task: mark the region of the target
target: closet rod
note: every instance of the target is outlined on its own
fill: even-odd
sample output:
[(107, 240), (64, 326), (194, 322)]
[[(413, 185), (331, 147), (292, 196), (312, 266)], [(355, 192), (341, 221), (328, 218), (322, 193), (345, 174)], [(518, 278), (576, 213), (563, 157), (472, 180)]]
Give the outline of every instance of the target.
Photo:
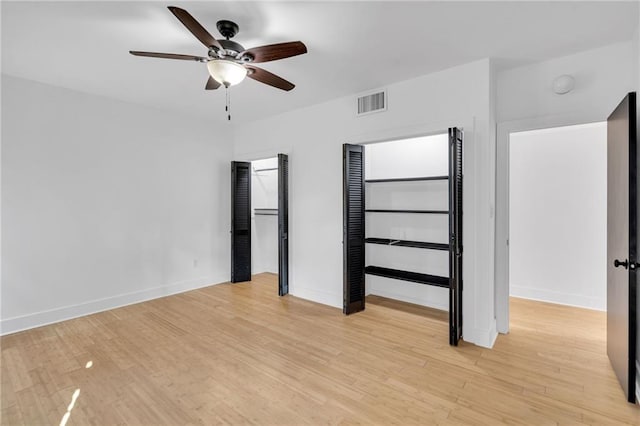
[(254, 172), (256, 172), (269, 171), (278, 170), (278, 167), (274, 167), (276, 168), (270, 168), (258, 169), (254, 169)]
[(257, 215), (278, 215), (278, 209), (276, 208), (254, 208), (254, 214)]

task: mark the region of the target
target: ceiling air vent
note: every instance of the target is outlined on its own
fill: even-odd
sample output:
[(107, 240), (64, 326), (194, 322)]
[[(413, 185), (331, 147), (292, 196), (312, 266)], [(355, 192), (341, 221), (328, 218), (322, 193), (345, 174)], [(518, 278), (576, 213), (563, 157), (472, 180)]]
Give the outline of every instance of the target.
[(376, 112), (381, 112), (387, 110), (387, 94), (386, 90), (377, 92), (365, 94), (357, 98), (357, 115), (359, 116), (369, 114)]

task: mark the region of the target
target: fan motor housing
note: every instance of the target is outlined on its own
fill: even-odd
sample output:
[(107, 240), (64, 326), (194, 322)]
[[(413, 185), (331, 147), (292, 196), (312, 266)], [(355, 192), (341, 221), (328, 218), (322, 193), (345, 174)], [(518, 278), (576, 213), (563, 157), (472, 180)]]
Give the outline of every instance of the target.
[(231, 56), (235, 58), (237, 54), (245, 50), (241, 44), (234, 41), (228, 40), (218, 40), (223, 50), (219, 50), (215, 48), (209, 48), (209, 56), (213, 58), (220, 58), (227, 57)]
[(231, 51), (235, 52), (235, 54), (239, 53), (245, 50), (243, 46), (238, 43), (231, 40), (218, 40), (219, 42), (226, 51)]
[(227, 39), (232, 38), (239, 32), (239, 26), (235, 23), (231, 21), (227, 20), (221, 20), (217, 22), (216, 26), (221, 35)]

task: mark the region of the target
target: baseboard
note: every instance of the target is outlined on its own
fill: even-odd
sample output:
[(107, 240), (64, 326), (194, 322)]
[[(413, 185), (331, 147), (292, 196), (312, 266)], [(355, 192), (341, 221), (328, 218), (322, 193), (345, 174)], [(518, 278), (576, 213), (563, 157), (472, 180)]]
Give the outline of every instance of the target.
[(606, 300), (585, 296), (539, 289), (514, 285), (510, 285), (510, 296), (527, 299), (559, 304), (576, 307), (602, 311), (606, 311)]
[(278, 273), (277, 267), (275, 270), (272, 270), (268, 268), (252, 268), (253, 270), (251, 275), (256, 275), (264, 273), (272, 274), (277, 275)]
[(381, 289), (377, 288), (369, 293), (369, 294), (383, 297), (391, 299), (414, 304), (444, 311), (449, 311), (448, 303), (444, 303), (433, 300), (427, 300), (409, 296), (404, 294), (400, 294), (388, 291)]
[(338, 294), (320, 291), (315, 289), (305, 288), (296, 287), (290, 287), (290, 295), (313, 302), (322, 304), (341, 309), (343, 308), (342, 301), (342, 294)]
[(4, 319), (0, 321), (0, 335), (6, 335), (87, 315), (142, 302), (213, 285), (229, 281), (224, 278), (218, 277), (202, 277), (197, 279), (180, 282), (164, 286), (94, 300), (79, 304), (63, 307), (22, 316)]

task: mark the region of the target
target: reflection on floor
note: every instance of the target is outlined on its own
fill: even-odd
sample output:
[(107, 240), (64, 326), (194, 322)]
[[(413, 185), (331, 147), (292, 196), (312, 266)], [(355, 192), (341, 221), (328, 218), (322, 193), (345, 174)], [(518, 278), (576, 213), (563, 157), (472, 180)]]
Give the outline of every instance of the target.
[(500, 336), (492, 351), (464, 343), (456, 349), (448, 345), (446, 314), (371, 296), (366, 311), (346, 317), (337, 309), (290, 297), (277, 297), (277, 277), (262, 273), (250, 283), (223, 284), (2, 337), (2, 424), (89, 424), (207, 424), (220, 423), (295, 424), (346, 423), (383, 424), (580, 424), (640, 423), (640, 410), (626, 402), (606, 356), (604, 313), (516, 299), (512, 299), (512, 334)]

